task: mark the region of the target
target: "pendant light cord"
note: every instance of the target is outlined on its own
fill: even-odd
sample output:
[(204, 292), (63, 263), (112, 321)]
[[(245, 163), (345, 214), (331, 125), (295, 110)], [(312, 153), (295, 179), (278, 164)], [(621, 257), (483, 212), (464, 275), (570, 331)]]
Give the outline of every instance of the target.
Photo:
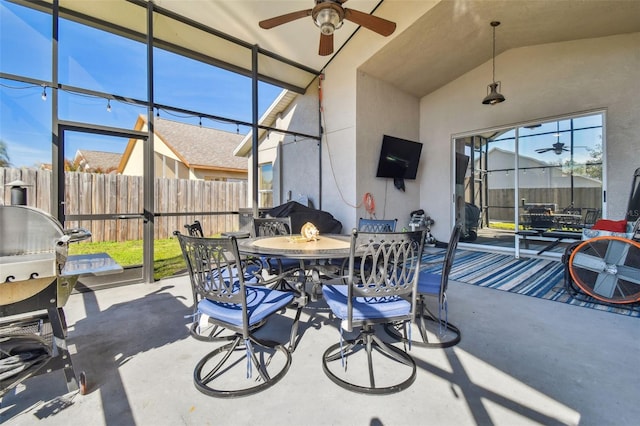
[(496, 49), (495, 48), (496, 44), (495, 33), (496, 25), (492, 25), (493, 29), (493, 54), (492, 58), (493, 58), (492, 62), (493, 66), (493, 76), (492, 80), (495, 84), (495, 53)]

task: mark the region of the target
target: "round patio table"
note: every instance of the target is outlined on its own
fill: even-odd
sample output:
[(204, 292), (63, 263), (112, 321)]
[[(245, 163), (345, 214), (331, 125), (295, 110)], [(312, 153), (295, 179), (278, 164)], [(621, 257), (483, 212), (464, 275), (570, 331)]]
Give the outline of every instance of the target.
[(328, 234), (326, 235), (320, 235), (316, 240), (304, 241), (299, 235), (260, 237), (238, 240), (238, 245), (239, 251), (243, 254), (247, 254), (279, 258), (300, 259), (303, 266), (305, 260), (320, 260), (327, 259), (346, 258), (349, 256), (350, 242), (350, 235)]
[[(321, 264), (320, 261), (332, 259), (343, 259), (349, 257), (350, 249), (350, 236), (337, 234), (320, 235), (316, 240), (305, 241), (300, 235), (256, 237), (247, 239), (237, 240), (239, 250), (241, 254), (272, 258), (299, 259), (300, 265), (297, 273), (288, 271), (274, 278), (274, 282), (288, 282), (297, 294), (295, 300), (300, 307), (308, 304), (309, 296), (305, 288), (306, 278), (311, 277), (313, 288), (310, 294), (313, 301), (321, 285), (320, 276), (327, 276), (331, 277), (336, 275), (335, 270), (342, 270), (338, 265)], [(297, 274), (297, 280), (291, 282), (285, 278), (293, 276)], [(291, 351), (295, 349), (295, 339), (292, 339)], [(292, 336), (296, 335), (297, 327), (292, 330)]]

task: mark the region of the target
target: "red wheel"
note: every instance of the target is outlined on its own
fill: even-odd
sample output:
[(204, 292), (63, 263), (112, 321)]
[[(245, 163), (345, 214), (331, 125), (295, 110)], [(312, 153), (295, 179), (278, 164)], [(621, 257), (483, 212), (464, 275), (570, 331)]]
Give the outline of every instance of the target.
[(619, 304), (640, 302), (640, 243), (625, 238), (610, 236), (591, 238), (579, 244), (572, 252), (568, 264), (570, 275), (577, 286), (587, 294), (601, 301)]

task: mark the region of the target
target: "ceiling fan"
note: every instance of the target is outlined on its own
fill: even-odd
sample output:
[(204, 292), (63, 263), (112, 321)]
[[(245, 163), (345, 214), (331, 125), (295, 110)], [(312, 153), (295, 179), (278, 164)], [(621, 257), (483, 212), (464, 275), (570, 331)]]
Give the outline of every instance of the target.
[(562, 152), (569, 151), (569, 149), (565, 147), (565, 144), (561, 142), (557, 142), (552, 145), (552, 146), (553, 147), (536, 149), (535, 151), (538, 153), (544, 153), (549, 151), (553, 151), (554, 153), (558, 155), (562, 154)]
[(315, 5), (312, 9), (296, 11), (264, 20), (259, 22), (259, 26), (264, 29), (269, 29), (304, 17), (311, 16), (314, 22), (320, 29), (321, 33), (319, 47), (319, 55), (324, 56), (330, 55), (333, 51), (333, 35), (334, 31), (342, 26), (345, 19), (375, 32), (384, 36), (389, 36), (395, 31), (396, 23), (375, 16), (352, 9), (348, 9), (341, 6), (348, 0), (315, 0)]

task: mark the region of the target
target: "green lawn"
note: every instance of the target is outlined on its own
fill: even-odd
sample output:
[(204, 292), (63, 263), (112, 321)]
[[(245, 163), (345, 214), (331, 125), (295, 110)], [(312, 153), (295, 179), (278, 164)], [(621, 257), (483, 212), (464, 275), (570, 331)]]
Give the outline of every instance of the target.
[[(124, 267), (143, 265), (143, 245), (142, 240), (133, 240), (135, 241), (117, 242), (88, 242), (84, 243), (70, 244), (69, 249), (69, 254), (87, 254), (103, 252), (108, 254), (119, 264)], [(154, 241), (154, 279), (156, 280), (173, 275), (177, 272), (185, 269), (186, 267), (178, 241), (174, 238)]]

